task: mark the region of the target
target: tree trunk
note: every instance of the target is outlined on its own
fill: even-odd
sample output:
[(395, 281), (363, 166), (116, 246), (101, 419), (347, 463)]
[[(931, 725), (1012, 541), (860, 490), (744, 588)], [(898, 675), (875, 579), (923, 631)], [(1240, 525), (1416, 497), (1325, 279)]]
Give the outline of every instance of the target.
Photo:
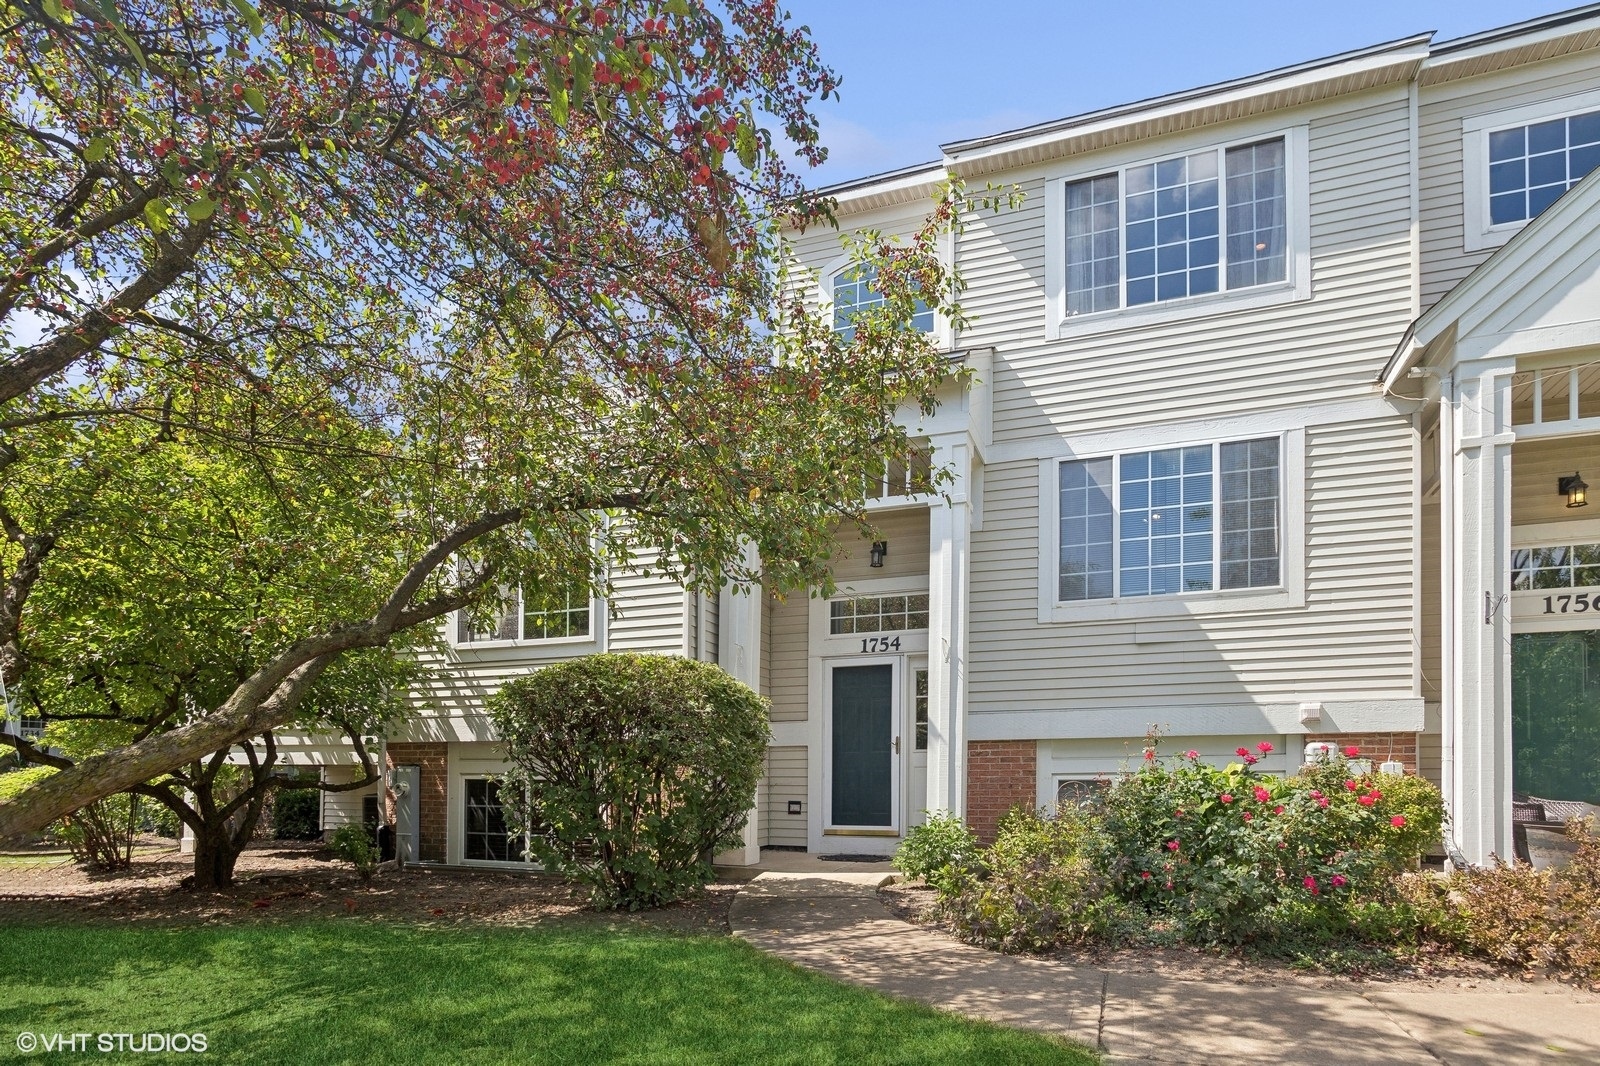
[(221, 835), (205, 834), (196, 834), (194, 857), (194, 888), (200, 891), (214, 891), (232, 886), (235, 866), (244, 845), (235, 843), (231, 835), (224, 831)]

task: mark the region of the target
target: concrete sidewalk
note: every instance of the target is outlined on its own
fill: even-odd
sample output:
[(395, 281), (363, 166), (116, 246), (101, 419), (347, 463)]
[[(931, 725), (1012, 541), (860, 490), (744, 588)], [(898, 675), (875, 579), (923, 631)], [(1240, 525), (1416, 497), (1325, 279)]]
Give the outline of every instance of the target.
[(1528, 1063), (1600, 1063), (1600, 996), (1548, 984), (1480, 989), (1426, 988), (1406, 992), (1403, 986), (1328, 989), (1313, 982), (1235, 985), (1110, 972), (1053, 961), (1005, 956), (951, 940), (890, 916), (876, 896), (887, 874), (828, 871), (799, 873), (764, 872), (744, 886), (731, 907), (733, 933), (770, 953), (849, 982), (1000, 1023), (1055, 1033), (1102, 1050), (1111, 1063), (1350, 1064), (1354, 1066), (1429, 1063), (1457, 1066)]

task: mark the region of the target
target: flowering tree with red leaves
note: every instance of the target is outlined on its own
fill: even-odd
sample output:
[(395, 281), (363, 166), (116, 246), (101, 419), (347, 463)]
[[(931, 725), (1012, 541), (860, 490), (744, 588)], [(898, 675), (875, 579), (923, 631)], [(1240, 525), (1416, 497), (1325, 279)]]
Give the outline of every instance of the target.
[(770, 0), (324, 2), (304, 0), (0, 0), (0, 527), (0, 675), (13, 687), (47, 664), (29, 659), (27, 600), (84, 530), (160, 518), (162, 488), (126, 460), (180, 448), (253, 469), (264, 494), (341, 512), (338, 558), (364, 560), (355, 603), (344, 573), (337, 598), (296, 591), (314, 605), (281, 640), (251, 644), (251, 669), (230, 692), (183, 722), (69, 766), (0, 808), (0, 836), (40, 826), (67, 811), (284, 724), (321, 673), (342, 654), (493, 599), (496, 588), (591, 582), (645, 558), (693, 588), (758, 579), (745, 547), (755, 544), (765, 578), (785, 587), (823, 583), (837, 522), (859, 519), (865, 486), (887, 462), (912, 460), (902, 413), (931, 407), (950, 370), (929, 338), (908, 327), (919, 299), (956, 319), (955, 282), (938, 263), (934, 240), (966, 204), (958, 189), (938, 201), (926, 229), (908, 244), (860, 243), (886, 299), (844, 339), (786, 293), (779, 230), (829, 223), (828, 203), (809, 194), (779, 145), (811, 165), (823, 159), (813, 107), (838, 81)]

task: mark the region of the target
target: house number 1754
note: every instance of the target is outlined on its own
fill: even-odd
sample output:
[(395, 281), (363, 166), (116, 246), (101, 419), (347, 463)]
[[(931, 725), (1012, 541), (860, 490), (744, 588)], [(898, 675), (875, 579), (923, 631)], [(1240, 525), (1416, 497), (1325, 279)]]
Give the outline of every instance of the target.
[(878, 637), (862, 638), (861, 649), (862, 653), (893, 651), (898, 651), (901, 647), (901, 639), (897, 637)]

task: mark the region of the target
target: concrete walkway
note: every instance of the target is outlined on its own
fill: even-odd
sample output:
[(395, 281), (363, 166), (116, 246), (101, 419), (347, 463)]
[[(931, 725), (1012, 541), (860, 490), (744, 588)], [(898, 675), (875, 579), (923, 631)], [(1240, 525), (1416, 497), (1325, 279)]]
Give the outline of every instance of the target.
[(1600, 997), (1545, 983), (1488, 988), (1322, 987), (1311, 981), (1267, 985), (1179, 980), (1153, 974), (1125, 974), (1043, 960), (1006, 956), (963, 944), (892, 917), (876, 897), (888, 875), (875, 871), (763, 872), (745, 885), (731, 905), (732, 931), (756, 946), (800, 965), (893, 995), (1009, 1025), (1056, 1033), (1102, 1050), (1111, 1063), (1366, 1064), (1443, 1064), (1600, 1063)]

